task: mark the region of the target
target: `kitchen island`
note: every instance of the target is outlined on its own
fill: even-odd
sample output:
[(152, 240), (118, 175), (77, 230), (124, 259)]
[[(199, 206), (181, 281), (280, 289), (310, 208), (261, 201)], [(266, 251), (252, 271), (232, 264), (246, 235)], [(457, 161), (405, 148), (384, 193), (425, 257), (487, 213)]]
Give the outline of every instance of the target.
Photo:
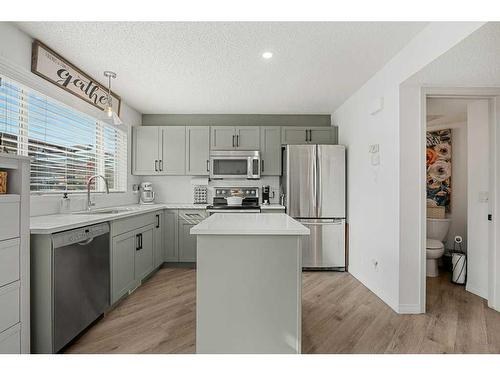
[(219, 213), (211, 216), (191, 229), (191, 234), (197, 235), (197, 278), (196, 353), (301, 353), (301, 236), (309, 235), (309, 230), (286, 214), (231, 214)]

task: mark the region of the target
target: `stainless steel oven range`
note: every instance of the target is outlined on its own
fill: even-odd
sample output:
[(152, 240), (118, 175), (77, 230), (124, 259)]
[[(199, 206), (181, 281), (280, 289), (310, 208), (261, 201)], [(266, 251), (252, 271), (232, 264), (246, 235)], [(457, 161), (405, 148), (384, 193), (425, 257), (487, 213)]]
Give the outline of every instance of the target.
[[(260, 213), (259, 196), (259, 187), (215, 187), (214, 192), (213, 204), (207, 207), (208, 212), (210, 215), (214, 213)], [(242, 198), (241, 204), (237, 205), (228, 205), (227, 197), (237, 196)]]

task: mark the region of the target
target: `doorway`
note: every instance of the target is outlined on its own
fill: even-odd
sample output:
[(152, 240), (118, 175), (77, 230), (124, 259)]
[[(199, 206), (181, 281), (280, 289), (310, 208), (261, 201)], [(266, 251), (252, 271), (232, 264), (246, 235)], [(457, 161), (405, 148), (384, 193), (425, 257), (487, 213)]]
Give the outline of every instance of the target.
[[(425, 239), (421, 255), (421, 285), (424, 289), (422, 305), (424, 306), (428, 296), (427, 285), (432, 285), (428, 279), (429, 263), (429, 254), (439, 254), (429, 244), (429, 235), (437, 236), (436, 228), (431, 225), (440, 219), (448, 224), (448, 230), (442, 241), (444, 255), (437, 258), (441, 272), (452, 272), (451, 253), (455, 250), (461, 250), (466, 254), (467, 264), (467, 277), (458, 281), (465, 282), (465, 290), (488, 300), (489, 306), (498, 310), (498, 278), (495, 272), (497, 258), (495, 244), (497, 230), (493, 215), (496, 205), (497, 176), (496, 169), (497, 121), (498, 95), (483, 95), (479, 89), (464, 96), (464, 90), (456, 89), (440, 90), (432, 89), (424, 93), (424, 145), (425, 154), (424, 168), (426, 175), (425, 182), (422, 186), (422, 193), (426, 198), (423, 202), (422, 228)], [(440, 135), (444, 144), (433, 150), (432, 140), (439, 143)], [(440, 159), (437, 165), (430, 166), (428, 161), (435, 162), (436, 157)], [(429, 151), (429, 138), (431, 147)]]

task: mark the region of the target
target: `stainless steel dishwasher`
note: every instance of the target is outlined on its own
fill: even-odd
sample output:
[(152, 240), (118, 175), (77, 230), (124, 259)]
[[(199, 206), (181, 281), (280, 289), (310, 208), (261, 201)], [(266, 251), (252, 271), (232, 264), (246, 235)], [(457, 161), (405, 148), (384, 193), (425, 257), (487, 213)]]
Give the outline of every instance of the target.
[(109, 307), (110, 279), (109, 223), (103, 223), (58, 233), (52, 235), (53, 253), (53, 290), (54, 304), (53, 349), (56, 353), (67, 344), (101, 315)]

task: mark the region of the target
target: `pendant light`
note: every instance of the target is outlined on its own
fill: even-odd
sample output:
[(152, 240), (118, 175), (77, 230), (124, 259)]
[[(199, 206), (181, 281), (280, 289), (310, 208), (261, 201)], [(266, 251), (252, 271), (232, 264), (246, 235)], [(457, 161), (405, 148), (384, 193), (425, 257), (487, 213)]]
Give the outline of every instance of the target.
[(111, 89), (111, 79), (115, 79), (117, 75), (114, 72), (110, 71), (104, 71), (104, 76), (108, 78), (108, 91), (106, 101), (106, 106), (104, 110), (106, 116), (106, 120), (111, 122), (113, 125), (118, 126), (123, 124), (117, 113), (113, 110), (112, 104)]

